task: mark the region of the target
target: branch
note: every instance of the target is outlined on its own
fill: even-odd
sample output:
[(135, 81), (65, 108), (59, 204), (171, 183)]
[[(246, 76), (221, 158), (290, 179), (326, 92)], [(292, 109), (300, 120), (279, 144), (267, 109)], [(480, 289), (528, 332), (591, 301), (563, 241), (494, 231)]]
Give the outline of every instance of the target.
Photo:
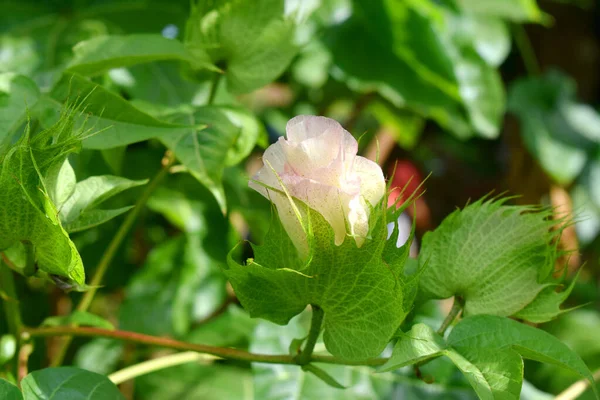
[[(64, 327), (30, 328), (25, 328), (22, 332), (22, 339), (27, 340), (32, 337), (74, 336), (83, 337), (100, 337), (116, 339), (128, 342), (144, 344), (185, 351), (192, 351), (232, 360), (251, 362), (298, 365), (296, 358), (289, 355), (268, 355), (251, 353), (243, 350), (183, 342), (167, 338), (157, 337), (134, 332), (87, 327), (62, 326)], [(313, 355), (309, 361), (321, 363), (356, 366), (380, 366), (389, 360), (386, 358), (378, 358), (361, 361), (349, 361), (330, 356), (321, 356)]]
[(142, 362), (122, 369), (113, 373), (108, 377), (115, 385), (119, 385), (134, 378), (167, 368), (187, 363), (204, 361), (209, 362), (219, 358), (214, 356), (203, 354), (191, 351), (189, 352), (183, 352), (172, 354)]
[[(15, 337), (17, 344), (16, 354), (20, 353), (21, 342), (20, 337), (23, 327), (20, 311), (19, 301), (17, 297), (13, 272), (2, 260), (3, 259), (8, 260), (3, 253), (0, 253), (2, 255), (2, 259), (0, 259), (0, 297), (3, 301), (3, 306), (10, 333)], [(18, 376), (19, 366), (19, 357), (15, 354), (14, 359), (14, 368), (15, 376)]]
[[(555, 397), (555, 400), (573, 400), (578, 398), (582, 394), (583, 394), (590, 385), (589, 379), (584, 379), (577, 381)], [(593, 378), (595, 381), (600, 380), (600, 369), (593, 373)]]

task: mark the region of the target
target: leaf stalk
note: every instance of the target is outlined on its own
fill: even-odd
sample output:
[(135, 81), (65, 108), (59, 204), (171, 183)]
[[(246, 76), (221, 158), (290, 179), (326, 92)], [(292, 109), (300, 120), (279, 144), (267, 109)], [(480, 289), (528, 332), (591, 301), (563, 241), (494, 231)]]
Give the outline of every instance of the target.
[(324, 311), (318, 306), (312, 304), (312, 314), (311, 325), (308, 337), (304, 348), (301, 353), (294, 357), (297, 364), (300, 365), (306, 365), (310, 363), (312, 358), (313, 352), (319, 336), (324, 316)]

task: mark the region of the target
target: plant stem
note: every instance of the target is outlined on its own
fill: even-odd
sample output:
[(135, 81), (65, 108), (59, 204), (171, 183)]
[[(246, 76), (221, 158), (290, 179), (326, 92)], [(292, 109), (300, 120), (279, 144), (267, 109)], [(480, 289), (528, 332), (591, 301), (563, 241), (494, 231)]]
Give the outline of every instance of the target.
[(458, 317), (461, 312), (463, 308), (463, 301), (461, 297), (456, 296), (454, 299), (453, 305), (449, 313), (444, 320), (437, 332), (440, 336), (444, 336), (447, 329), (454, 321)]
[(538, 75), (541, 73), (541, 69), (536, 57), (533, 47), (526, 32), (524, 27), (520, 25), (515, 25), (513, 29), (513, 34), (515, 42), (523, 60), (524, 65), (526, 70), (529, 75)]
[[(61, 326), (63, 327), (31, 328), (22, 329), (22, 338), (27, 339), (34, 337), (50, 337), (57, 336), (100, 337), (122, 340), (127, 342), (144, 344), (186, 351), (192, 351), (238, 361), (299, 365), (296, 357), (288, 355), (268, 355), (258, 354), (236, 349), (188, 343), (166, 338), (147, 335), (134, 332), (87, 327)], [(380, 366), (389, 360), (386, 358), (376, 358), (358, 362), (339, 359), (332, 356), (313, 356), (309, 360), (313, 362), (354, 366)]]
[(297, 364), (301, 365), (305, 365), (311, 362), (313, 352), (321, 330), (321, 326), (323, 321), (324, 315), (324, 311), (319, 307), (315, 305), (312, 305), (312, 314), (311, 325), (308, 337), (304, 348), (300, 354), (295, 357)]
[[(170, 168), (175, 161), (175, 157), (171, 151), (167, 151), (162, 161), (162, 167), (146, 187), (144, 191), (136, 203), (133, 209), (129, 212), (104, 253), (97, 267), (90, 283), (90, 288), (83, 296), (76, 309), (78, 311), (87, 311), (90, 306), (98, 288), (101, 284), (106, 273), (113, 259), (122, 243), (143, 209), (151, 195), (168, 173)], [(51, 364), (54, 367), (61, 365), (65, 356), (72, 339), (67, 337), (61, 344)]]
[[(559, 394), (553, 399), (557, 400), (574, 400), (578, 398), (585, 392), (590, 385), (589, 379), (584, 378), (576, 382), (570, 386), (565, 390)], [(594, 380), (596, 381), (600, 380), (600, 369), (594, 372), (593, 375)]]
[(132, 379), (160, 370), (179, 365), (199, 361), (211, 361), (220, 358), (215, 356), (189, 351), (188, 352), (184, 352), (172, 354), (142, 362), (122, 369), (111, 374), (108, 378), (116, 385), (118, 385)]
[(209, 95), (207, 102), (207, 105), (212, 105), (214, 101), (217, 91), (222, 75), (221, 73), (217, 72), (216, 72), (211, 83)]
[(17, 346), (14, 358), (14, 362), (15, 376), (18, 376), (18, 371), (19, 365), (18, 356), (20, 349), (21, 342), (20, 338), (23, 327), (19, 306), (19, 302), (16, 291), (14, 278), (12, 270), (0, 259), (0, 294), (2, 294), (3, 306), (7, 321), (10, 333), (14, 336), (17, 342)]

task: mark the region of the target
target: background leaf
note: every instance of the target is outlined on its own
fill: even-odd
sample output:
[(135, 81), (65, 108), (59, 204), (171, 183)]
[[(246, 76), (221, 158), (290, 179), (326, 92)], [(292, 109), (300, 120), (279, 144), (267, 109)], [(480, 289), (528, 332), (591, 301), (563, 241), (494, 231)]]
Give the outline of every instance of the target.
[(33, 372), (24, 378), (21, 383), (25, 400), (60, 398), (68, 399), (85, 398), (93, 394), (95, 399), (100, 400), (119, 400), (124, 398), (115, 385), (106, 377), (95, 373), (72, 367), (61, 367), (57, 368), (49, 368)]
[(130, 35), (121, 35), (101, 36), (79, 43), (74, 49), (74, 57), (68, 66), (67, 70), (86, 76), (94, 76), (108, 71), (113, 68), (126, 67), (141, 63), (146, 63), (164, 60), (178, 60), (194, 64), (198, 68), (211, 66), (208, 62), (197, 64), (186, 51), (182, 43), (174, 39), (169, 39), (157, 34), (132, 34)]

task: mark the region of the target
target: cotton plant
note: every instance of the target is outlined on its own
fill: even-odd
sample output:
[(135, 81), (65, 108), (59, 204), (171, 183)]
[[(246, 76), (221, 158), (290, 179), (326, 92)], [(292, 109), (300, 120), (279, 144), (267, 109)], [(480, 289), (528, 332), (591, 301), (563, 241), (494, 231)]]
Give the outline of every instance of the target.
[[(507, 199), (483, 199), (455, 212), (435, 231), (425, 235), (421, 257), (409, 263), (412, 232), (405, 241), (399, 234), (407, 229), (401, 216), (410, 201), (387, 208), (386, 184), (381, 168), (374, 162), (357, 155), (358, 145), (353, 136), (334, 120), (317, 116), (298, 116), (287, 122), (285, 138), (281, 137), (264, 152), (262, 167), (248, 184), (272, 202), (274, 212), (270, 230), (261, 245), (252, 244), (254, 256), (241, 265), (230, 255), (225, 272), (242, 304), (251, 315), (284, 325), (309, 306), (312, 311), (312, 324), (307, 336), (292, 342), (290, 349), (296, 363), (331, 384), (337, 383), (322, 370), (315, 366), (314, 346), (321, 334), (326, 349), (335, 359), (352, 364), (382, 365), (381, 371), (394, 370), (409, 365), (420, 365), (438, 357), (449, 357), (464, 374), (481, 399), (519, 398), (523, 379), (522, 358), (558, 364), (592, 380), (588, 367), (569, 348), (547, 333), (507, 318), (511, 317), (533, 322), (544, 322), (566, 312), (559, 307), (572, 289), (557, 293), (552, 274), (559, 252), (554, 241), (560, 231), (547, 209), (505, 205)], [(406, 334), (400, 328), (408, 314), (429, 299), (451, 298), (455, 299), (453, 308), (437, 331), (424, 324), (408, 324)], [(390, 341), (396, 342), (391, 358), (381, 358), (382, 353)], [(450, 326), (455, 326), (449, 336), (444, 335)]]
[[(19, 327), (18, 347), (35, 338), (68, 334), (118, 339), (210, 354), (221, 358), (296, 367), (338, 390), (349, 384), (338, 380), (341, 367), (366, 366), (375, 368), (375, 373), (397, 370), (411, 365), (417, 369), (434, 359), (444, 356), (457, 366), (480, 399), (519, 399), (523, 384), (523, 358), (559, 365), (593, 383), (593, 376), (579, 356), (552, 335), (522, 322), (543, 323), (570, 311), (560, 307), (574, 286), (558, 291), (560, 280), (553, 277), (556, 261), (563, 255), (556, 243), (566, 221), (552, 219), (552, 210), (531, 206), (508, 205), (509, 198), (483, 198), (451, 214), (435, 230), (424, 235), (418, 258), (410, 259), (414, 233), (404, 211), (413, 201), (388, 203), (390, 189), (378, 164), (358, 155), (358, 141), (335, 120), (317, 116), (297, 116), (287, 123), (286, 134), (264, 152), (262, 167), (247, 184), (273, 203), (270, 229), (260, 245), (252, 244), (253, 257), (239, 264), (237, 247), (232, 249), (221, 267), (248, 315), (290, 327), (295, 333), (302, 330), (295, 316), (308, 311), (311, 315), (310, 328), (289, 342), (289, 354), (261, 354), (233, 348), (188, 343), (115, 329), (109, 322), (87, 311), (88, 302), (69, 316), (48, 318), (40, 328)], [(74, 113), (65, 113), (57, 123), (31, 141), (27, 134), (14, 149), (4, 153), (3, 176), (8, 191), (0, 203), (6, 212), (14, 200), (26, 201), (31, 222), (60, 233), (61, 240), (70, 245), (70, 233), (88, 229), (130, 209), (97, 210), (98, 204), (118, 192), (146, 183), (109, 176), (93, 177), (77, 183), (62, 144), (68, 138), (69, 150), (76, 151), (80, 134), (73, 130)], [(73, 289), (73, 279), (88, 300), (94, 295), (97, 277), (88, 287), (81, 276), (76, 281), (66, 262), (56, 271), (46, 261), (54, 248), (38, 245), (38, 228), (28, 230), (31, 236), (21, 236), (16, 222), (7, 220), (1, 227), (3, 263), (26, 277), (45, 271), (61, 289)], [(68, 366), (35, 371), (21, 381), (25, 399), (36, 398), (39, 382), (79, 381), (79, 393), (87, 393), (102, 384), (113, 398), (121, 398), (115, 386), (104, 376)], [(453, 306), (439, 328), (415, 322), (412, 316), (428, 300), (454, 298)], [(21, 394), (15, 386), (0, 378), (0, 395), (20, 399)], [(177, 363), (192, 359), (188, 353), (171, 355), (165, 363)], [(118, 384), (131, 375), (127, 372), (111, 374), (111, 380)], [(168, 171), (174, 160), (168, 152), (161, 173)], [(9, 270), (1, 266), (2, 283), (12, 280)], [(72, 245), (71, 258), (80, 260), (76, 246)], [(131, 224), (136, 214), (130, 214), (124, 223)], [(30, 261), (40, 269), (30, 271)], [(41, 209), (35, 199), (43, 199)]]

